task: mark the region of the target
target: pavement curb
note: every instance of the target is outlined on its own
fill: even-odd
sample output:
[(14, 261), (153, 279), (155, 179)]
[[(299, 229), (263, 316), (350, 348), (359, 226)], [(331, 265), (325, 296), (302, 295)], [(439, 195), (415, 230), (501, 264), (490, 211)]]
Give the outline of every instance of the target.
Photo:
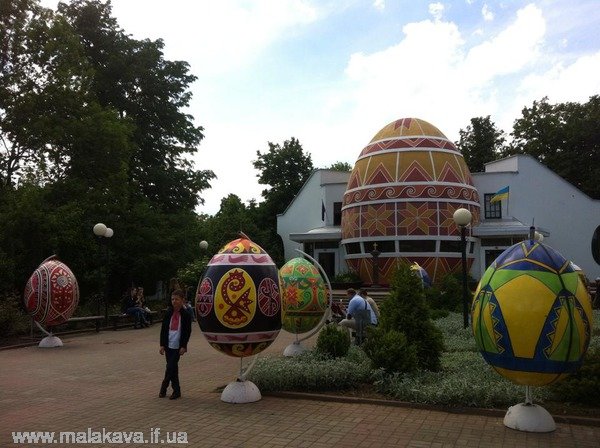
[[(455, 414), (460, 414), (484, 416), (503, 418), (506, 414), (506, 410), (468, 407), (453, 407), (391, 400), (378, 399), (314, 393), (294, 392), (266, 392), (262, 395), (282, 398), (312, 400), (317, 401), (324, 401), (348, 403), (369, 404), (383, 406), (409, 408), (443, 412)], [(557, 423), (587, 426), (600, 427), (600, 418), (564, 415), (551, 415)]]

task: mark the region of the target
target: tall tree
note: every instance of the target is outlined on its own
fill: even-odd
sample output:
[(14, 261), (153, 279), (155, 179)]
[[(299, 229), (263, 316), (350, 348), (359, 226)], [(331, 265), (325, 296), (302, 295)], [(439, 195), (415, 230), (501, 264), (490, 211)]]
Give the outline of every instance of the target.
[(209, 181), (215, 177), (211, 171), (195, 169), (189, 156), (195, 153), (203, 135), (203, 127), (194, 125), (192, 117), (184, 112), (191, 99), (190, 85), (197, 78), (189, 73), (189, 66), (185, 61), (165, 61), (162, 50), (164, 45), (162, 40), (136, 40), (125, 34), (111, 15), (111, 2), (103, 3), (98, 0), (74, 0), (70, 4), (60, 3), (58, 11), (65, 16), (82, 42), (87, 60), (94, 69), (92, 88), (102, 105), (116, 110), (120, 116), (133, 123), (132, 141), (135, 146), (129, 168), (129, 176), (134, 190), (164, 209), (192, 208), (204, 200), (197, 195), (209, 186)]
[(268, 142), (269, 149), (264, 154), (257, 150), (257, 160), (253, 161), (254, 168), (258, 170), (259, 183), (271, 187), (262, 191), (262, 195), (269, 206), (269, 211), (275, 215), (284, 210), (298, 192), (313, 170), (311, 155), (305, 155), (299, 141), (293, 137), (281, 145)]
[(483, 172), (485, 169), (485, 164), (497, 159), (503, 151), (505, 139), (503, 131), (498, 129), (488, 114), (486, 117), (476, 117), (471, 119), (467, 128), (459, 130), (460, 138), (456, 145), (462, 153), (466, 163), (471, 172)]
[(551, 104), (546, 97), (539, 101), (534, 101), (532, 106), (522, 109), (522, 117), (515, 121), (512, 134), (514, 140), (505, 154), (529, 154), (590, 196), (595, 199), (600, 199), (600, 126), (600, 96), (594, 95), (585, 103), (570, 102)]

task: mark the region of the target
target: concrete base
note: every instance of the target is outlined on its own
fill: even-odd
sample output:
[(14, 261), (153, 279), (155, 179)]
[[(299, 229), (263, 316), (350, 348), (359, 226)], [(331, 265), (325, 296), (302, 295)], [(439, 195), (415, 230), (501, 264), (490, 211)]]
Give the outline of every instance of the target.
[(288, 345), (285, 349), (283, 353), (284, 356), (288, 357), (292, 357), (297, 356), (307, 351), (307, 348), (303, 346), (300, 342), (296, 341), (291, 344)]
[(509, 408), (504, 418), (504, 424), (506, 427), (520, 431), (531, 432), (551, 432), (556, 429), (556, 425), (551, 415), (543, 407), (533, 404), (520, 403)]
[(259, 401), (262, 397), (260, 391), (256, 385), (249, 381), (236, 381), (228, 384), (223, 391), (221, 395), (221, 400), (227, 403), (231, 403), (235, 404), (242, 403), (249, 403)]
[(40, 341), (38, 346), (42, 348), (46, 348), (61, 347), (63, 346), (63, 342), (57, 336), (49, 335), (44, 338)]

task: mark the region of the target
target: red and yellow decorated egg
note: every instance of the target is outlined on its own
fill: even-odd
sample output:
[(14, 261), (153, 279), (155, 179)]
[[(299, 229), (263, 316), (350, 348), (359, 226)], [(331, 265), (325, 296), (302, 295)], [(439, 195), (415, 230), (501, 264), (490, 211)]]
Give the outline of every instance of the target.
[(322, 277), (315, 266), (304, 258), (295, 258), (288, 261), (280, 270), (283, 293), (283, 327), (286, 331), (296, 334), (308, 332), (316, 327), (321, 320), (328, 306), (327, 291)]
[(75, 275), (68, 267), (53, 256), (41, 263), (28, 280), (24, 293), (24, 301), (26, 309), (33, 319), (42, 325), (51, 326), (60, 324), (68, 320), (72, 315), (79, 302), (79, 288)]
[(227, 243), (209, 262), (206, 271), (197, 288), (195, 308), (200, 329), (212, 347), (230, 356), (243, 357), (254, 355), (265, 349), (275, 340), (281, 328), (281, 294), (278, 271), (272, 259), (261, 247), (245, 237)]
[[(435, 283), (449, 273), (459, 271), (461, 264), (460, 232), (453, 219), (453, 213), (459, 208), (466, 208), (473, 214), (472, 225), (478, 224), (480, 208), (478, 194), (463, 156), (451, 141), (437, 128), (424, 120), (413, 118), (404, 118), (395, 121), (382, 128), (360, 154), (349, 179), (342, 206), (342, 244), (345, 248), (346, 263), (367, 283), (374, 283), (373, 253), (378, 254), (378, 282), (389, 285), (397, 261), (416, 262), (427, 271)], [(468, 250), (468, 263), (472, 263), (474, 255)], [(474, 240), (468, 235), (469, 244), (474, 244)]]

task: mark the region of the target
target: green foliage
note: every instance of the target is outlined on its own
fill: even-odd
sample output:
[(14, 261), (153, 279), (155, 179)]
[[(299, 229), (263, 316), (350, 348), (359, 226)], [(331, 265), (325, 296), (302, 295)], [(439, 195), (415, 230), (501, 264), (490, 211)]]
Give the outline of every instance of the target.
[(349, 389), (370, 381), (371, 371), (369, 360), (359, 348), (351, 347), (346, 357), (340, 357), (333, 359), (324, 356), (316, 351), (309, 351), (295, 358), (274, 357), (259, 358), (249, 375), (248, 379), (257, 385), (261, 391), (284, 391), (288, 390), (303, 391), (332, 391)]
[(446, 312), (447, 315), (434, 320), (434, 325), (442, 332), (446, 352), (454, 352), (469, 351), (474, 352), (478, 351), (472, 331), (471, 327), (464, 328), (462, 314), (452, 313)]
[(316, 346), (317, 351), (332, 358), (344, 357), (347, 354), (350, 347), (350, 339), (348, 331), (342, 329), (335, 325), (326, 325), (321, 330), (318, 337)]
[(512, 134), (513, 142), (503, 155), (518, 154), (529, 154), (594, 199), (600, 199), (600, 163), (600, 130), (597, 125), (600, 120), (600, 95), (594, 95), (585, 103), (568, 102), (564, 103), (550, 104), (547, 97), (533, 103), (532, 107), (525, 107), (522, 111), (522, 117), (515, 121)]
[(25, 333), (29, 328), (30, 324), (30, 319), (22, 310), (21, 306), (19, 305), (20, 297), (15, 291), (0, 293), (0, 337), (14, 336), (16, 335)]
[(340, 272), (334, 276), (331, 280), (332, 282), (339, 283), (350, 283), (361, 282), (361, 280), (358, 274), (352, 271), (343, 271), (345, 272)]
[(556, 399), (566, 402), (574, 402), (598, 406), (600, 402), (600, 348), (587, 351), (582, 367), (574, 374), (568, 377), (564, 380), (551, 386), (551, 389)]
[(439, 358), (444, 346), (441, 332), (436, 328), (430, 319), (429, 310), (424, 299), (424, 291), (419, 278), (413, 274), (408, 264), (399, 264), (392, 279), (390, 294), (381, 306), (381, 318), (380, 327), (385, 331), (393, 330), (404, 333), (409, 344), (416, 346), (419, 369), (438, 370), (440, 366)]
[(257, 152), (257, 158), (253, 163), (254, 168), (261, 172), (257, 175), (260, 184), (267, 185), (271, 187), (262, 191), (262, 195), (270, 206), (271, 211), (274, 215), (283, 212), (311, 174), (313, 167), (311, 156), (304, 154), (302, 146), (298, 140), (293, 137), (281, 145), (268, 142), (269, 150), (265, 153)]
[[(441, 357), (441, 368), (439, 372), (423, 371), (407, 374), (384, 375), (380, 372), (375, 384), (378, 391), (392, 397), (405, 401), (434, 404), (461, 406), (492, 407), (506, 407), (523, 401), (524, 395), (524, 387), (512, 383), (499, 375), (485, 362), (479, 353), (471, 352), (444, 353)], [(551, 396), (547, 388), (536, 388), (534, 398), (537, 403), (542, 402)]]
[[(462, 312), (463, 308), (463, 303), (462, 274), (448, 274), (442, 278), (441, 282), (430, 288), (425, 289), (426, 302), (432, 310), (445, 310), (453, 312)], [(470, 276), (468, 276), (468, 285), (473, 285), (477, 282)], [(469, 298), (468, 296), (469, 306), (472, 299), (472, 293), (468, 290)]]
[(406, 337), (403, 333), (393, 330), (385, 331), (384, 329), (368, 327), (368, 335), (364, 344), (363, 349), (372, 362), (373, 368), (377, 369), (381, 368), (389, 373), (398, 372), (400, 373), (416, 371), (418, 366), (417, 350), (415, 344), (409, 344)]
[(177, 278), (180, 283), (195, 290), (201, 279), (202, 274), (210, 260), (205, 257), (200, 259), (195, 260), (189, 263), (185, 266), (177, 271)]
[(495, 124), (491, 120), (489, 115), (485, 117), (476, 117), (471, 119), (469, 124), (465, 130), (459, 130), (460, 138), (456, 145), (461, 152), (470, 171), (473, 172), (481, 172), (485, 171), (485, 164), (499, 158), (504, 146), (505, 139), (503, 131), (497, 129)]
[(351, 172), (353, 168), (351, 164), (347, 162), (343, 162), (339, 161), (334, 163), (328, 168), (330, 170), (346, 172)]
[[(196, 170), (191, 160), (202, 138), (202, 130), (185, 111), (191, 99), (189, 87), (195, 78), (185, 62), (164, 60), (162, 41), (136, 40), (121, 29), (113, 17), (110, 4), (92, 0), (75, 0), (69, 3), (60, 3), (56, 12), (41, 8), (38, 1), (3, 2), (0, 18), (0, 31), (4, 50), (0, 56), (0, 101), (2, 112), (0, 125), (0, 253), (7, 258), (2, 286), (21, 288), (30, 274), (44, 258), (55, 253), (73, 270), (79, 281), (83, 302), (92, 295), (102, 293), (108, 279), (110, 303), (118, 302), (122, 291), (132, 283), (144, 285), (150, 295), (157, 280), (173, 277), (177, 270), (198, 257), (197, 243), (206, 232), (206, 223), (194, 213), (195, 206), (202, 201), (199, 194), (214, 176), (213, 172)], [(94, 241), (91, 229), (96, 222), (103, 222), (115, 231), (111, 240)]]

